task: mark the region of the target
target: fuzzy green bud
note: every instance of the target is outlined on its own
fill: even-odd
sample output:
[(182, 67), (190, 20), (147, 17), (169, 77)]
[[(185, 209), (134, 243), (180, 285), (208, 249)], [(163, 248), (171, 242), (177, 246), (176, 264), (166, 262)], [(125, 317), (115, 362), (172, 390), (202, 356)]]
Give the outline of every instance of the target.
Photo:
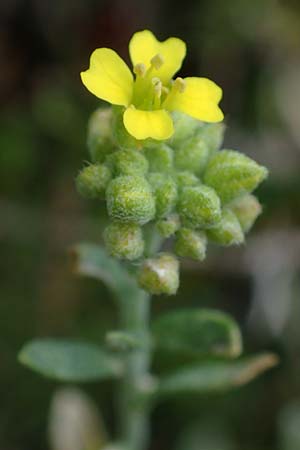
[(201, 261), (205, 259), (206, 255), (207, 240), (206, 236), (204, 232), (197, 232), (193, 230), (186, 228), (182, 228), (176, 233), (175, 246), (175, 253), (179, 256), (186, 257)]
[(247, 195), (240, 197), (235, 200), (229, 205), (230, 209), (234, 212), (237, 217), (239, 221), (243, 231), (246, 233), (251, 229), (258, 216), (262, 213), (262, 206), (254, 195), (248, 194)]
[(105, 229), (104, 234), (104, 239), (106, 247), (109, 253), (113, 256), (117, 258), (122, 259), (134, 260), (139, 258), (142, 256), (144, 249), (144, 242), (141, 228), (139, 225), (131, 223), (113, 222)]
[(76, 186), (78, 191), (83, 197), (90, 198), (103, 198), (105, 190), (111, 178), (111, 173), (108, 167), (104, 165), (98, 164), (92, 164), (87, 166), (81, 170), (76, 179)]
[(156, 200), (156, 217), (159, 218), (167, 215), (171, 213), (174, 208), (176, 204), (177, 198), (177, 187), (172, 177), (165, 174), (155, 172), (157, 173), (150, 173), (148, 178), (153, 190), (154, 195)]
[(145, 224), (154, 218), (155, 214), (155, 200), (152, 193), (152, 189), (146, 179), (140, 176), (121, 176), (112, 180), (108, 186), (106, 193), (107, 207), (109, 216), (116, 220), (124, 222), (131, 222), (139, 224)]
[(124, 150), (120, 150), (116, 152), (109, 156), (108, 163), (112, 168), (114, 175), (145, 175), (148, 170), (148, 162), (144, 155), (139, 150), (128, 149)]
[(124, 107), (114, 106), (113, 109), (112, 132), (113, 138), (117, 146), (123, 149), (136, 149), (140, 147), (139, 141), (138, 141), (132, 136), (128, 133), (124, 125), (123, 120)]
[(192, 117), (180, 112), (172, 112), (172, 116), (174, 125), (174, 133), (170, 140), (172, 146), (177, 146), (181, 142), (191, 137), (199, 126), (200, 122), (196, 119), (192, 118)]
[(235, 214), (229, 209), (225, 209), (223, 212), (221, 221), (216, 225), (208, 230), (207, 231), (207, 235), (210, 240), (218, 244), (226, 246), (242, 244), (244, 241), (244, 235), (240, 224)]
[(223, 203), (227, 203), (243, 194), (250, 193), (267, 177), (268, 172), (266, 168), (257, 164), (257, 163), (248, 157), (236, 151), (228, 150), (223, 150), (211, 158), (204, 174), (204, 182), (215, 189)]
[(184, 171), (180, 172), (177, 172), (175, 175), (177, 183), (178, 190), (181, 190), (185, 188), (185, 187), (194, 186), (200, 185), (201, 183), (200, 179), (194, 174), (188, 171)]
[(201, 174), (205, 168), (207, 164), (210, 155), (210, 151), (208, 145), (202, 140), (198, 136), (194, 136), (180, 145), (175, 152), (175, 164), (178, 169), (182, 170), (186, 170), (192, 172), (196, 174)]
[(179, 198), (178, 211), (185, 225), (192, 228), (208, 228), (218, 223), (221, 218), (221, 206), (219, 197), (213, 189), (204, 185), (188, 187), (183, 189)]
[(168, 172), (172, 170), (173, 166), (173, 150), (165, 144), (161, 143), (160, 144), (147, 147), (144, 151), (149, 163), (149, 172)]
[(165, 238), (168, 238), (174, 234), (179, 229), (180, 225), (180, 219), (178, 215), (176, 214), (171, 214), (171, 215), (165, 218), (160, 219), (156, 224), (156, 227), (160, 235)]
[(225, 129), (224, 123), (212, 123), (210, 124), (206, 123), (197, 128), (196, 134), (197, 138), (202, 140), (207, 146), (209, 150), (210, 154), (212, 154), (220, 149), (223, 141)]
[(173, 295), (176, 293), (179, 286), (179, 262), (172, 254), (162, 253), (158, 257), (145, 260), (139, 271), (138, 280), (140, 286), (151, 294), (160, 295), (160, 294)]
[(112, 123), (112, 108), (98, 108), (90, 117), (88, 124), (87, 137), (87, 144), (91, 158), (92, 162), (96, 163), (100, 163), (104, 162), (106, 156), (114, 150), (114, 145), (112, 137), (111, 129)]

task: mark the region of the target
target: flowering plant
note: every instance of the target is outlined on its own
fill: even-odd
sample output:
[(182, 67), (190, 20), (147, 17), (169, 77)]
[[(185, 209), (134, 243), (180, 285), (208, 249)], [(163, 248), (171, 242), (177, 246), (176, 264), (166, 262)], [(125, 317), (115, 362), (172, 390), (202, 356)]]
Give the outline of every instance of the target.
[[(88, 70), (81, 73), (83, 84), (97, 97), (112, 104), (114, 108), (100, 108), (92, 114), (88, 128), (88, 145), (91, 162), (82, 169), (76, 179), (77, 189), (82, 196), (106, 202), (109, 223), (103, 234), (106, 250), (95, 244), (79, 244), (72, 249), (76, 273), (93, 277), (106, 283), (116, 302), (120, 317), (120, 329), (107, 333), (102, 348), (93, 344), (68, 340), (36, 340), (25, 345), (20, 354), (20, 361), (45, 375), (64, 381), (92, 381), (112, 377), (119, 381), (118, 405), (119, 431), (113, 448), (128, 450), (144, 450), (149, 444), (149, 415), (157, 403), (168, 397), (184, 393), (196, 395), (234, 388), (249, 381), (276, 363), (276, 357), (270, 353), (241, 358), (242, 340), (238, 324), (228, 315), (217, 310), (198, 308), (172, 311), (150, 323), (150, 295), (174, 295), (180, 286), (179, 259), (205, 260), (208, 243), (224, 246), (241, 244), (261, 211), (260, 203), (252, 193), (267, 176), (267, 169), (237, 151), (221, 149), (224, 131), (223, 114), (218, 105), (223, 92), (216, 84), (205, 78), (172, 78), (179, 69), (186, 52), (185, 44), (175, 37), (160, 43), (149, 30), (134, 33), (129, 45), (135, 79), (127, 66), (113, 50), (102, 48), (93, 52)], [(183, 356), (185, 363), (167, 373), (153, 373), (151, 362), (156, 351)], [(168, 251), (161, 252), (162, 245), (167, 245)]]

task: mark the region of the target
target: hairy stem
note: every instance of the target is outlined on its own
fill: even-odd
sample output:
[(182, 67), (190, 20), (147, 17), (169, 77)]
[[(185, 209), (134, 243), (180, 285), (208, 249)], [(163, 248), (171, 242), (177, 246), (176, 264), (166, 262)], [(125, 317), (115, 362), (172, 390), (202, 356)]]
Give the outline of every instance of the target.
[(129, 450), (145, 450), (149, 440), (149, 413), (147, 405), (141, 398), (140, 391), (142, 384), (146, 382), (149, 369), (150, 359), (150, 349), (148, 345), (149, 337), (148, 325), (149, 319), (149, 314), (150, 296), (141, 290), (137, 296), (129, 303), (124, 307), (123, 316), (123, 326), (126, 331), (137, 336), (141, 343), (141, 347), (132, 351), (125, 356), (125, 373), (121, 385), (119, 410), (120, 418), (120, 426), (121, 440)]
[[(131, 296), (129, 301), (123, 304), (121, 315), (123, 330), (136, 336), (140, 344), (137, 348), (133, 350), (124, 356), (125, 370), (123, 380), (122, 378), (119, 394), (119, 418), (121, 441), (127, 450), (146, 450), (149, 443), (150, 431), (149, 406), (141, 394), (142, 387), (146, 388), (150, 378), (149, 368), (151, 361), (151, 350), (149, 325), (150, 317), (150, 303), (151, 299), (150, 295), (141, 289), (137, 289), (135, 295)], [(154, 253), (159, 249), (161, 242), (153, 232), (150, 238), (149, 247), (149, 253)]]

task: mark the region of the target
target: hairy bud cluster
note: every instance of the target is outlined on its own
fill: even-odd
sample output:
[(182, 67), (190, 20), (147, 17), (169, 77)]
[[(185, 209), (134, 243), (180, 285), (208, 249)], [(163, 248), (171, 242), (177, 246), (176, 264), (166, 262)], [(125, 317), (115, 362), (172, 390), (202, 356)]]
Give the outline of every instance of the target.
[[(105, 199), (109, 218), (111, 222), (104, 233), (104, 240), (109, 253), (117, 258), (131, 260), (142, 260), (145, 249), (143, 226), (151, 221), (163, 239), (173, 238), (173, 247), (175, 255), (202, 261), (206, 255), (207, 242), (211, 242), (225, 246), (240, 244), (244, 242), (244, 234), (248, 232), (261, 212), (261, 206), (252, 193), (267, 176), (267, 170), (248, 157), (234, 150), (221, 150), (224, 128), (223, 124), (204, 124), (183, 114), (177, 113), (173, 115), (175, 131), (171, 139), (162, 143), (148, 139), (142, 142), (134, 139), (125, 130), (119, 108), (112, 109), (99, 109), (91, 117), (88, 130), (88, 146), (92, 163), (81, 170), (77, 178), (77, 189), (84, 197)], [(141, 263), (138, 279), (141, 287), (154, 294), (175, 294), (179, 284), (178, 272), (179, 266), (177, 258), (172, 253), (157, 255)]]

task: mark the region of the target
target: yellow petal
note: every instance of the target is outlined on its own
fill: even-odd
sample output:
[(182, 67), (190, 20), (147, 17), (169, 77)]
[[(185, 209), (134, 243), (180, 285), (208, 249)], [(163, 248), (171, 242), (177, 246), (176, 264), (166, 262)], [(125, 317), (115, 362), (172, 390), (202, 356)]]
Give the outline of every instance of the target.
[(133, 87), (133, 76), (130, 70), (124, 61), (120, 58), (116, 52), (111, 49), (105, 48), (99, 48), (94, 51), (91, 56), (89, 69), (84, 72), (81, 72), (81, 78), (83, 83), (88, 90), (97, 97), (110, 103), (117, 105), (121, 105), (128, 106), (131, 100)]
[(173, 89), (163, 104), (164, 108), (170, 111), (179, 111), (187, 114), (199, 120), (207, 122), (219, 122), (223, 120), (224, 116), (221, 110), (218, 106), (218, 104), (222, 97), (222, 89), (213, 82), (206, 78), (189, 77), (184, 79), (185, 88), (182, 93), (178, 90)]
[(134, 67), (137, 64), (144, 63), (147, 69), (151, 66), (150, 62), (153, 57), (158, 54), (162, 56), (164, 63), (159, 69), (153, 69), (153, 76), (160, 78), (163, 84), (167, 84), (169, 81), (180, 68), (183, 60), (186, 54), (186, 45), (182, 40), (172, 37), (162, 42), (158, 41), (151, 31), (145, 30), (134, 34), (129, 44), (129, 50), (131, 59)]
[(168, 113), (164, 110), (146, 111), (137, 109), (133, 107), (128, 107), (124, 113), (123, 119), (125, 127), (130, 134), (139, 140), (143, 140), (149, 138), (160, 140), (168, 139), (174, 132), (172, 119)]

